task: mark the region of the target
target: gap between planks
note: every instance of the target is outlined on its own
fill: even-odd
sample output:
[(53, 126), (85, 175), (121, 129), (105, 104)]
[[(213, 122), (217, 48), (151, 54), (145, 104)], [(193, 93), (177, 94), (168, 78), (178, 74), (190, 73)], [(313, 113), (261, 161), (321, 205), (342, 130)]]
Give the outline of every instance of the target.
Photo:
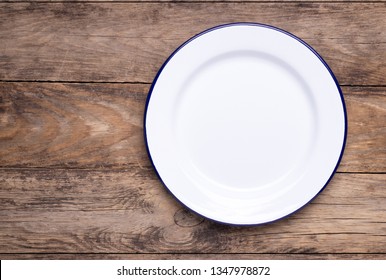
[[(108, 84), (139, 85), (152, 85), (153, 82), (131, 81), (76, 81), (48, 80), (0, 80), (0, 83), (29, 83), (36, 84), (40, 83), (57, 84)], [(381, 88), (386, 87), (386, 84), (382, 84), (376, 85), (378, 84), (370, 85), (372, 84), (367, 85), (355, 84), (339, 84), (340, 87), (346, 87), (367, 88)]]
[(308, 259), (313, 260), (323, 260), (327, 259), (346, 260), (363, 260), (367, 259), (371, 260), (386, 259), (386, 254), (358, 253), (353, 254), (339, 253), (309, 254), (273, 254), (269, 253), (249, 254), (240, 253), (218, 254), (197, 254), (193, 253), (179, 254), (161, 254), (163, 253), (138, 254), (116, 253), (115, 252), (103, 254), (97, 253), (18, 253), (20, 254), (10, 253), (0, 254), (0, 259), (4, 260), (23, 259), (61, 260), (72, 259), (79, 259), (100, 260), (107, 259), (118, 260), (122, 259), (127, 260), (272, 260), (304, 260)]

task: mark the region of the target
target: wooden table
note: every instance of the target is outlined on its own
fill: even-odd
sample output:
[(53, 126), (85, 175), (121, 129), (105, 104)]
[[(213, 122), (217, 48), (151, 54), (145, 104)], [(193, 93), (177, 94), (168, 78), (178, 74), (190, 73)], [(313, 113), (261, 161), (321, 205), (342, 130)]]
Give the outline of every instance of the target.
[[(19, 1), (0, 3), (0, 259), (194, 259), (386, 259), (386, 1), (319, 2), (309, 1), (188, 1), (181, 2), (157, 1), (152, 2), (130, 1), (59, 2)], [(338, 78), (343, 90), (348, 112), (348, 139), (345, 154), (337, 173), (327, 188), (309, 205), (290, 217), (268, 225), (249, 227), (226, 226), (203, 219), (186, 210), (168, 193), (156, 177), (146, 154), (143, 137), (143, 116), (145, 101), (150, 85), (159, 68), (172, 51), (187, 39), (203, 30), (216, 25), (236, 21), (259, 22), (276, 26), (297, 35), (311, 45), (323, 56)]]

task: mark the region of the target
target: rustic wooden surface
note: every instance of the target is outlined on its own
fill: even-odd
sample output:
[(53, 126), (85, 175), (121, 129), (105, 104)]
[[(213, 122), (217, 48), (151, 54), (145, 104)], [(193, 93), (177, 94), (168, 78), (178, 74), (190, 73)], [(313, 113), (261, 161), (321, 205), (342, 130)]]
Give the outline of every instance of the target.
[(0, 59), (0, 79), (8, 81), (16, 80), (102, 82), (136, 82), (147, 83), (151, 82), (162, 63), (175, 48), (192, 36), (207, 28), (224, 23), (238, 21), (261, 22), (277, 26), (295, 34), (313, 46), (328, 61), (342, 85), (379, 85), (384, 83), (386, 68), (385, 54), (386, 50), (386, 30), (385, 25), (386, 3), (339, 3), (335, 4), (305, 3), (182, 3), (178, 4), (170, 3), (95, 3), (91, 4), (79, 3), (14, 3), (0, 5), (0, 16), (2, 47), (2, 55)]
[[(386, 3), (382, 1), (319, 2), (311, 1), (292, 2), (288, 1), (191, 1), (182, 2), (110, 1), (78, 2), (0, 1), (0, 259), (9, 259), (301, 259), (386, 259)], [(288, 30), (312, 45), (328, 62), (341, 84), (347, 106), (349, 126), (346, 151), (337, 173), (327, 188), (309, 205), (286, 219), (267, 225), (251, 227), (227, 226), (203, 219), (186, 210), (166, 191), (153, 172), (144, 147), (142, 122), (146, 96), (153, 78), (165, 59), (176, 47), (195, 34), (211, 26), (234, 21), (262, 22)]]

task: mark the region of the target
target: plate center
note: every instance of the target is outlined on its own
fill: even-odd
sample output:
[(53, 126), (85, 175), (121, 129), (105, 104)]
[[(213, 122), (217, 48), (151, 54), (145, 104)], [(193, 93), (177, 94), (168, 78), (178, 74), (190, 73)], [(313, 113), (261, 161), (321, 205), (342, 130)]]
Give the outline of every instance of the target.
[(190, 75), (179, 93), (179, 98), (175, 107), (174, 126), (181, 165), (185, 172), (194, 176), (198, 175), (207, 180), (227, 188), (248, 189), (271, 185), (290, 178), (295, 179), (307, 163), (304, 159), (309, 156), (311, 144), (315, 137), (316, 111), (310, 89), (294, 69), (278, 58), (261, 53), (246, 50), (229, 53), (213, 58), (202, 65)]

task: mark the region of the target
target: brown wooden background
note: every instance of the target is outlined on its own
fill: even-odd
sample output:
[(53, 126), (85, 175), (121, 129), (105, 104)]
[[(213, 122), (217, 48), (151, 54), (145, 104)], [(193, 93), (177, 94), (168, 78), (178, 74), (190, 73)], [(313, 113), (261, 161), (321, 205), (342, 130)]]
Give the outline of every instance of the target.
[[(62, 1), (0, 1), (0, 259), (74, 258), (181, 259), (278, 259), (331, 258), (386, 259), (386, 2), (382, 1), (195, 1)], [(190, 37), (212, 26), (237, 21), (259, 22), (276, 26), (295, 34), (310, 44), (323, 56), (338, 78), (345, 96), (349, 122), (347, 147), (341, 165), (329, 186), (307, 207), (286, 219), (267, 225), (251, 227), (234, 227), (217, 224), (191, 214), (172, 198), (157, 179), (145, 152), (142, 121), (146, 96), (153, 78), (163, 62), (173, 50)]]

